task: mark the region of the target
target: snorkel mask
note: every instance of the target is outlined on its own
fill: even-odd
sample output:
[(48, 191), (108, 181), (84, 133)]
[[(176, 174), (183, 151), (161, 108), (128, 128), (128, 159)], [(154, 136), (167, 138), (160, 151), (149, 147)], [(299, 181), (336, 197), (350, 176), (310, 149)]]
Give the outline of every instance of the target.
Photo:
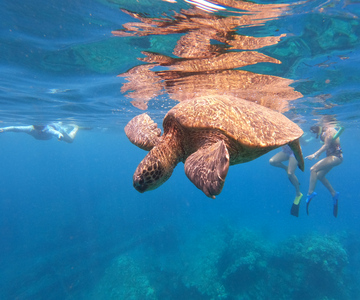
[(316, 133), (316, 138), (317, 138), (321, 135), (322, 131), (322, 127), (317, 125), (312, 126), (310, 128), (310, 132), (314, 133), (315, 135)]

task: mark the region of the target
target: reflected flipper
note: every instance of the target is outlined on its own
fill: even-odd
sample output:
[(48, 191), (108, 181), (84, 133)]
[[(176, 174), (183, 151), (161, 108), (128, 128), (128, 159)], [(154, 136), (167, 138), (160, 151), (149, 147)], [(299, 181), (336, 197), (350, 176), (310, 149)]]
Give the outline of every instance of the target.
[(200, 149), (188, 157), (185, 162), (185, 172), (187, 176), (194, 184), (198, 188), (204, 192), (209, 197), (213, 198), (220, 193), (223, 187), (229, 166), (230, 157), (224, 141), (220, 141), (205, 148)]

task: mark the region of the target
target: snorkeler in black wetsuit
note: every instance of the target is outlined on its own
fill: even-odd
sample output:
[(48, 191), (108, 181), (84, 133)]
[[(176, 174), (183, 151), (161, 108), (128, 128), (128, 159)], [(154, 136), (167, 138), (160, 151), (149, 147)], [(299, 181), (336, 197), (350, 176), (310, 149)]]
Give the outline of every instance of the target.
[(324, 176), (334, 167), (342, 163), (343, 159), (343, 156), (340, 144), (340, 140), (339, 136), (343, 130), (341, 127), (338, 132), (333, 126), (322, 127), (320, 126), (312, 126), (310, 129), (311, 132), (317, 134), (316, 138), (320, 137), (324, 144), (320, 149), (313, 154), (306, 157), (306, 159), (312, 160), (313, 158), (318, 159), (321, 154), (326, 150), (326, 158), (321, 160), (311, 167), (310, 171), (311, 171), (309, 188), (306, 201), (307, 205), (306, 209), (308, 214), (309, 205), (313, 197), (318, 194), (314, 191), (316, 184), (317, 180), (320, 180), (327, 189), (328, 189), (332, 196), (334, 205), (333, 212), (334, 216), (337, 217), (338, 209), (338, 203), (339, 193), (334, 190), (330, 183)]

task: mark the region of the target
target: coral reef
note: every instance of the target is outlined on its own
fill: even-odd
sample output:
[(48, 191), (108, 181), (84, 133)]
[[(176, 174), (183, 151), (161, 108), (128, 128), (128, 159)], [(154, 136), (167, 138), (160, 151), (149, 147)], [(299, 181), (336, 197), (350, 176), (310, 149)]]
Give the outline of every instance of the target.
[(186, 287), (196, 288), (206, 299), (314, 299), (351, 299), (345, 284), (345, 269), (348, 263), (348, 254), (337, 236), (317, 235), (312, 235), (300, 237), (293, 237), (276, 245), (271, 244), (261, 236), (247, 229), (237, 229), (230, 226), (221, 226), (221, 228), (213, 228), (203, 233), (190, 242), (183, 254), (184, 259), (187, 263), (183, 271), (182, 280)]
[(271, 243), (261, 235), (248, 229), (235, 227), (225, 222), (220, 225), (207, 228), (187, 238), (181, 246), (174, 248), (172, 253), (167, 252), (165, 256), (160, 254), (155, 248), (141, 247), (141, 251), (135, 249), (131, 254), (121, 255), (115, 259), (91, 294), (87, 299), (195, 299), (209, 299), (213, 300), (224, 299), (230, 300), (237, 299), (245, 300), (256, 299), (264, 300), (273, 299), (303, 299), (318, 300), (353, 299), (354, 292), (350, 290), (348, 281), (349, 277), (346, 271), (350, 259), (344, 243), (340, 241), (340, 236), (315, 234), (293, 237), (276, 244)]
[(136, 300), (140, 299), (149, 300), (154, 300), (158, 299), (155, 294), (154, 288), (150, 284), (148, 277), (144, 271), (134, 259), (127, 255), (122, 255), (117, 257), (106, 271), (104, 275), (89, 297), (89, 299), (94, 299), (98, 300), (105, 299), (121, 299)]
[(230, 295), (246, 294), (250, 295), (256, 291), (257, 278), (261, 278), (262, 274), (266, 271), (267, 261), (269, 254), (268, 249), (270, 249), (258, 235), (246, 229), (241, 231), (237, 230), (227, 225), (203, 233), (187, 246), (183, 254), (187, 263), (182, 278), (186, 287), (194, 287), (198, 290), (200, 294), (208, 296), (209, 299), (229, 299)]
[(281, 277), (288, 287), (287, 293), (291, 293), (291, 299), (324, 299), (325, 296), (328, 299), (348, 299), (346, 288), (344, 284), (345, 275), (344, 270), (348, 263), (348, 255), (338, 237), (318, 234), (301, 237), (293, 237), (278, 246), (272, 258), (272, 268), (277, 269), (277, 277)]
[(227, 246), (226, 240), (227, 234), (220, 230), (216, 230), (212, 231), (208, 231), (199, 236), (194, 237), (184, 248), (182, 255), (184, 263), (184, 268), (182, 276), (182, 281), (187, 288), (195, 288), (201, 295), (205, 295), (210, 299), (226, 299), (227, 295), (225, 288), (221, 280), (217, 267), (222, 255), (225, 251)]

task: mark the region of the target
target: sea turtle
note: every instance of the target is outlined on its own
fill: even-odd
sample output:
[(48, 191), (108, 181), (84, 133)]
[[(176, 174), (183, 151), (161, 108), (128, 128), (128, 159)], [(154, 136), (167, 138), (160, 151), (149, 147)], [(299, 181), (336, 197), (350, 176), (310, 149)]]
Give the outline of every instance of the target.
[(125, 133), (132, 143), (145, 150), (150, 151), (138, 166), (133, 176), (133, 184), (136, 190), (143, 192), (157, 188), (169, 178), (178, 162), (184, 162), (186, 175), (196, 187), (203, 191), (207, 196), (213, 198), (220, 193), (223, 187), (229, 166), (250, 161), (276, 148), (286, 144), (290, 146), (294, 153), (300, 169), (304, 171), (304, 162), (299, 140), (303, 133), (300, 127), (278, 112), (248, 101), (241, 99), (224, 96), (207, 96), (181, 102), (172, 108), (166, 115), (163, 121), (164, 133), (161, 137), (161, 130), (146, 113), (134, 117), (125, 127)]

